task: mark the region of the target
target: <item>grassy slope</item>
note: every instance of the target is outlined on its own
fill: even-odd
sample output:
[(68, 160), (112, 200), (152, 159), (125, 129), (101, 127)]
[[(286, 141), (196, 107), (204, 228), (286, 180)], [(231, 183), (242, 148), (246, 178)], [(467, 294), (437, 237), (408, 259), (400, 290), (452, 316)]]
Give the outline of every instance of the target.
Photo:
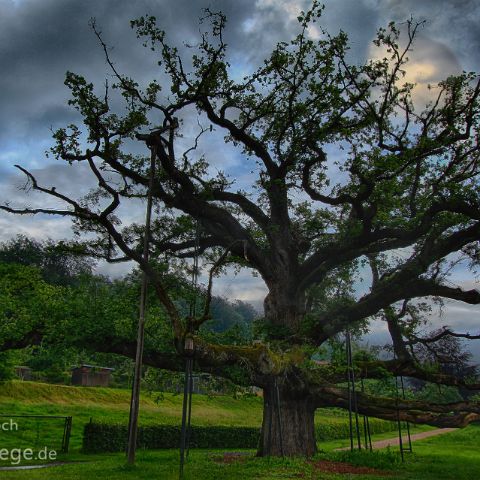
[[(130, 394), (128, 390), (104, 388), (74, 387), (28, 382), (13, 381), (2, 384), (0, 388), (0, 414), (13, 415), (52, 415), (73, 416), (71, 447), (73, 451), (79, 450), (82, 441), (83, 427), (91, 419), (128, 424)], [(202, 395), (194, 395), (192, 406), (193, 423), (200, 425), (226, 425), (261, 426), (262, 400), (258, 398), (235, 399), (230, 396), (209, 397)], [(182, 395), (165, 394), (161, 402), (156, 402), (153, 396), (144, 393), (141, 398), (140, 417), (140, 424), (158, 423), (165, 424), (176, 424), (181, 421)], [(33, 435), (38, 435), (41, 441), (48, 431), (51, 435), (47, 438), (56, 447), (55, 441), (61, 441), (62, 429), (62, 421), (29, 421), (18, 419), (19, 430), (18, 435), (11, 432), (1, 438), (3, 447), (18, 442), (19, 435), (24, 441), (17, 446), (25, 447), (31, 443)], [(29, 438), (27, 431), (31, 433)]]
[[(128, 424), (130, 391), (122, 389), (61, 386), (33, 382), (10, 381), (0, 385), (0, 414), (56, 415), (73, 416), (71, 447), (74, 451), (80, 448), (84, 424), (91, 419)], [(210, 397), (203, 395), (194, 395), (192, 407), (192, 423), (198, 425), (229, 425), (261, 427), (263, 402), (260, 397), (251, 397), (236, 399), (231, 396), (222, 396)], [(179, 424), (181, 419), (182, 395), (167, 394), (159, 401), (155, 402), (155, 395), (143, 394), (141, 398), (140, 417), (140, 424), (160, 423), (165, 424)], [(20, 431), (39, 431), (40, 440), (47, 430), (52, 430), (50, 435), (61, 439), (61, 421), (53, 422), (37, 421), (33, 423), (19, 420)], [(316, 412), (316, 424), (347, 424), (347, 413), (339, 410), (322, 409)], [(11, 433), (8, 437), (12, 443), (17, 439)], [(32, 441), (26, 435), (25, 444)]]
[[(38, 413), (44, 411), (48, 414), (76, 415), (100, 417), (115, 420), (128, 419), (128, 413), (130, 398), (130, 391), (123, 389), (62, 386), (30, 382), (24, 382), (14, 381), (5, 383), (0, 390), (0, 409), (5, 412), (11, 407)], [(260, 398), (245, 398), (237, 400), (229, 396), (208, 397), (204, 395), (194, 395), (194, 406), (203, 413), (195, 419), (201, 425), (215, 424), (230, 425), (258, 425), (261, 420), (261, 413), (262, 403)], [(142, 394), (141, 399), (141, 421), (145, 423), (153, 422), (158, 423), (176, 423), (181, 415), (182, 395), (165, 394), (163, 399), (156, 403), (154, 395)]]

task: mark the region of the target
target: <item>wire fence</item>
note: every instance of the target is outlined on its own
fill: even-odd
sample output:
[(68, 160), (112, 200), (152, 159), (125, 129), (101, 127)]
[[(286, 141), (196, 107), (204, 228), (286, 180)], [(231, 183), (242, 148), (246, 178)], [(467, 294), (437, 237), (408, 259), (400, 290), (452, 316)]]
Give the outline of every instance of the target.
[(52, 450), (63, 453), (68, 453), (72, 426), (72, 416), (30, 415), (0, 414), (0, 449), (22, 449), (29, 448), (38, 449), (46, 447)]

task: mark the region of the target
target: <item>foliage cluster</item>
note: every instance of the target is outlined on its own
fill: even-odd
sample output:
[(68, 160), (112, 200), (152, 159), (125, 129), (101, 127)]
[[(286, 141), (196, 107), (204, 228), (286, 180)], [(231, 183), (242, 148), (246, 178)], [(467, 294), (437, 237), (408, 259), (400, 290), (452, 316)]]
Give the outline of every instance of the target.
[[(132, 361), (118, 355), (102, 352), (100, 342), (104, 345), (113, 336), (117, 342), (131, 342), (135, 340), (138, 311), (138, 301), (140, 289), (140, 275), (137, 270), (122, 278), (113, 280), (92, 272), (90, 263), (56, 245), (51, 241), (40, 242), (19, 235), (14, 239), (0, 245), (0, 351), (3, 345), (10, 352), (3, 354), (1, 378), (11, 378), (13, 364), (24, 364), (32, 368), (36, 380), (68, 384), (71, 366), (83, 363), (103, 365), (115, 368), (113, 378), (115, 386), (129, 386), (132, 373)], [(250, 305), (242, 301), (232, 302), (215, 296), (212, 300), (212, 318), (204, 327), (205, 335), (227, 344), (251, 339), (251, 325), (256, 313)], [(165, 313), (156, 296), (151, 291), (148, 300), (147, 325), (147, 345), (162, 351), (172, 351), (173, 344)], [(175, 274), (170, 274), (167, 279), (179, 309), (187, 313), (192, 296), (197, 296), (198, 303), (202, 301), (202, 292), (195, 292), (185, 279)], [(24, 338), (28, 339), (24, 344), (18, 343)], [(161, 384), (151, 386), (158, 390)]]

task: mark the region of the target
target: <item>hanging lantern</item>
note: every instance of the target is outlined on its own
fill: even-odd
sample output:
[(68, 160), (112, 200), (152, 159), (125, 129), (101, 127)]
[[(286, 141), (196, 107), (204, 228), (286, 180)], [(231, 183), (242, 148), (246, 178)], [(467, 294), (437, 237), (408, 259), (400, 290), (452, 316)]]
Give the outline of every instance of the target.
[(186, 337), (185, 339), (184, 348), (185, 354), (190, 356), (193, 355), (195, 349), (193, 337)]

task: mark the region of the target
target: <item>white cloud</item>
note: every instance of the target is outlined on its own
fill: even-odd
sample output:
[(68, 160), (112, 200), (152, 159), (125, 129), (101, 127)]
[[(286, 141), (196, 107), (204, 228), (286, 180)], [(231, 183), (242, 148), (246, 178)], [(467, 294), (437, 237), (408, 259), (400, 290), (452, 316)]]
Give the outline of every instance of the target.
[[(420, 110), (424, 108), (427, 103), (435, 100), (438, 95), (439, 91), (436, 85), (449, 76), (461, 73), (461, 67), (450, 49), (445, 45), (439, 42), (423, 36), (418, 35), (411, 50), (407, 55), (408, 61), (403, 68), (405, 75), (399, 78), (396, 85), (401, 86), (406, 83), (411, 83), (415, 84), (412, 96), (415, 106)], [(369, 51), (369, 55), (373, 60), (377, 60), (385, 58), (390, 58), (391, 55), (383, 45), (380, 49), (372, 44)], [(401, 49), (406, 47), (400, 45)]]
[(253, 277), (250, 269), (243, 269), (235, 276), (233, 268), (227, 268), (225, 275), (215, 279), (213, 289), (214, 295), (224, 297), (230, 300), (237, 299), (251, 303), (258, 311), (263, 312), (263, 301), (267, 293), (267, 289), (263, 280), (261, 277)]
[(33, 238), (43, 240), (50, 238), (56, 240), (60, 240), (70, 238), (72, 225), (70, 219), (66, 218), (56, 218), (52, 217), (48, 218), (35, 217), (30, 215), (26, 216), (10, 216), (4, 212), (0, 212), (0, 242), (8, 241), (17, 235), (24, 235)]

